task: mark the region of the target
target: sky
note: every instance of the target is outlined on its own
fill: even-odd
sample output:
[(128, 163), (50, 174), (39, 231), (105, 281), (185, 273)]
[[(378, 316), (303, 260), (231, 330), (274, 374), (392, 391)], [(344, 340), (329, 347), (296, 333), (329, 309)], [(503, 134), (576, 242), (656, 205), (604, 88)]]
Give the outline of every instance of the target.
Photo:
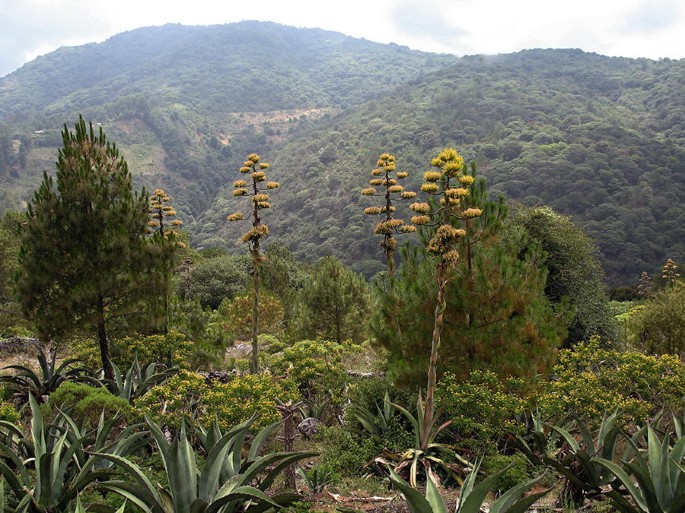
[(321, 28), (376, 42), (400, 44), (417, 50), (462, 55), (509, 53), (531, 48), (576, 48), (609, 56), (685, 59), (685, 1), (679, 0), (246, 0), (104, 0), (0, 0), (0, 78), (27, 62), (61, 47), (101, 42), (116, 34), (142, 27), (178, 23), (186, 25), (209, 25), (251, 20), (271, 21), (296, 27)]

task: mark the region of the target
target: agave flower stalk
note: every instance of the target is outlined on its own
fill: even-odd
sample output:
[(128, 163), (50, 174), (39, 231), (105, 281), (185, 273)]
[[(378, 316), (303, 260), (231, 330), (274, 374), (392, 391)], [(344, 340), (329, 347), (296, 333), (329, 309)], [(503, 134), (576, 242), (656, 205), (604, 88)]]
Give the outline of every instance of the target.
[(427, 252), (437, 259), (437, 294), (426, 393), (423, 436), (420, 447), (424, 450), (429, 442), (427, 436), (434, 421), (435, 411), (434, 394), (437, 381), (437, 368), (446, 303), (446, 290), (454, 269), (460, 257), (458, 249), (462, 240), (470, 229), (469, 223), (471, 219), (482, 216), (482, 209), (470, 207), (464, 199), (469, 195), (471, 186), (475, 180), (473, 175), (466, 172), (463, 158), (453, 148), (446, 148), (432, 162), (433, 169), (424, 173), (424, 182), (420, 189), (432, 198), (429, 202), (416, 202), (409, 206), (416, 214), (412, 219), (412, 223), (419, 226), (427, 226), (435, 228), (431, 238), (426, 243)]
[[(260, 268), (262, 260), (260, 252), (260, 240), (268, 235), (269, 231), (268, 226), (262, 222), (260, 212), (271, 207), (269, 194), (264, 191), (277, 189), (281, 184), (273, 181), (267, 181), (266, 172), (269, 168), (269, 164), (261, 161), (260, 155), (250, 154), (240, 169), (240, 173), (250, 179), (237, 179), (233, 184), (233, 196), (239, 197), (246, 196), (250, 197), (252, 205), (251, 212), (252, 228), (244, 233), (241, 240), (249, 245), (249, 250), (252, 258), (253, 268), (253, 297), (252, 320), (252, 350), (250, 366), (251, 373), (257, 373), (259, 369), (259, 350), (258, 345), (259, 323), (259, 306)], [(243, 212), (236, 212), (228, 215), (227, 220), (231, 222), (241, 221), (247, 218)]]
[(373, 178), (369, 182), (370, 186), (361, 191), (361, 195), (379, 197), (383, 198), (382, 205), (367, 207), (363, 212), (368, 215), (384, 215), (385, 219), (376, 224), (373, 232), (383, 236), (381, 243), (386, 258), (389, 275), (393, 276), (395, 268), (394, 254), (397, 244), (394, 234), (411, 233), (416, 231), (416, 227), (394, 217), (396, 209), (392, 201), (396, 197), (403, 199), (410, 199), (416, 196), (416, 192), (406, 191), (399, 182), (408, 176), (407, 171), (396, 171), (396, 157), (387, 153), (382, 153), (377, 162), (377, 168), (373, 169), (371, 173)]

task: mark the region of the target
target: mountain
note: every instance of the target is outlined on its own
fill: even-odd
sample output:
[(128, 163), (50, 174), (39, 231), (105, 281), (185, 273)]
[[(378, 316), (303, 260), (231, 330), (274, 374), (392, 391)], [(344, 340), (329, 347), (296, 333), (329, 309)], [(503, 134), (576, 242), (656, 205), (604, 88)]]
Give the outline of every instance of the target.
[(235, 248), (242, 228), (225, 222), (226, 215), (238, 208), (229, 187), (247, 153), (258, 152), (272, 165), (272, 174), (283, 186), (272, 195), (273, 210), (264, 215), (274, 240), (285, 243), (298, 257), (310, 260), (332, 253), (368, 276), (383, 268), (376, 237), (372, 233), (372, 221), (361, 214), (369, 199), (359, 196), (380, 153), (393, 152), (416, 188), (436, 151), (451, 145), (476, 162), (491, 191), (530, 205), (548, 205), (570, 216), (597, 241), (609, 284), (634, 284), (642, 271), (655, 272), (668, 257), (685, 261), (685, 61), (611, 58), (575, 50), (531, 50), (508, 55), (457, 57), (416, 52), (403, 47), (373, 43), (318, 29), (300, 29), (262, 22), (243, 22), (231, 25), (191, 27), (177, 25), (140, 29), (113, 37), (104, 43), (62, 49), (35, 60), (0, 81), (0, 210), (19, 208), (39, 181), (41, 170), (54, 168), (61, 125), (73, 123), (79, 113), (101, 125), (121, 149), (139, 183), (168, 190), (197, 247), (224, 246)]
[(15, 209), (40, 178), (40, 169), (52, 169), (63, 123), (73, 124), (79, 113), (104, 127), (109, 138), (117, 143), (142, 182), (180, 192), (175, 194), (179, 210), (191, 219), (206, 209), (220, 187), (225, 186), (225, 169), (257, 149), (264, 153), (310, 119), (327, 115), (392, 91), (396, 86), (455, 61), (454, 57), (421, 53), (395, 45), (383, 45), (317, 29), (298, 29), (265, 22), (245, 22), (205, 27), (173, 25), (140, 29), (115, 36), (102, 43), (61, 49), (32, 61), (0, 81), (0, 172), (4, 188), (0, 203)]

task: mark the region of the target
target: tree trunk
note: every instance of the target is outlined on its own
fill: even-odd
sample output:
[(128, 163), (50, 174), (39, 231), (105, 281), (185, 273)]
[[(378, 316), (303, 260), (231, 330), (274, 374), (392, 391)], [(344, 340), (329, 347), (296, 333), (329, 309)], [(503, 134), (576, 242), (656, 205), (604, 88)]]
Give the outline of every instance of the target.
[(114, 373), (110, 358), (109, 345), (105, 323), (105, 314), (104, 301), (102, 297), (98, 297), (98, 303), (97, 322), (98, 340), (103, 370), (105, 379), (110, 380), (114, 380)]

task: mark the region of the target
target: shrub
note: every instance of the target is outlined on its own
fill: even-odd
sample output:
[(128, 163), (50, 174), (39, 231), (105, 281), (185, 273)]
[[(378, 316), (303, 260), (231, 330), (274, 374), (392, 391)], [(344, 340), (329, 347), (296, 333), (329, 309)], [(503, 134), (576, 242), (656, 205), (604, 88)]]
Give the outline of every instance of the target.
[(205, 415), (209, 417), (217, 417), (222, 428), (227, 429), (250, 418), (255, 413), (258, 417), (252, 426), (257, 429), (279, 420), (281, 416), (276, 407), (276, 399), (286, 402), (291, 401), (298, 401), (300, 397), (295, 383), (289, 379), (274, 379), (270, 374), (250, 374), (241, 376), (236, 376), (227, 383), (211, 387), (208, 393), (202, 399), (205, 406)]
[(378, 445), (370, 436), (359, 436), (341, 427), (335, 426), (333, 427), (323, 427), (316, 437), (321, 443), (321, 462), (318, 471), (329, 474), (332, 482), (339, 482), (343, 477), (360, 476), (368, 472), (364, 466), (380, 453), (382, 446)]
[(235, 376), (227, 383), (207, 383), (202, 375), (187, 371), (182, 371), (161, 385), (153, 388), (135, 404), (140, 410), (158, 424), (173, 426), (179, 426), (184, 419), (189, 423), (197, 422), (208, 427), (215, 417), (223, 429), (228, 429), (256, 414), (258, 416), (252, 427), (260, 428), (281, 418), (276, 407), (275, 398), (285, 401), (300, 399), (294, 382), (286, 379), (277, 380), (267, 374)]
[(192, 423), (201, 416), (202, 412), (200, 403), (201, 397), (207, 393), (209, 389), (202, 375), (182, 369), (180, 372), (162, 384), (154, 387), (136, 402), (137, 409), (142, 413), (148, 416), (156, 423), (161, 425), (178, 426), (184, 421)]
[(530, 478), (530, 469), (529, 463), (523, 455), (519, 454), (510, 455), (496, 454), (492, 454), (485, 457), (483, 462), (483, 466), (487, 475), (492, 475), (500, 471), (505, 470), (497, 480), (493, 489), (498, 492), (509, 489), (524, 482)]
[(444, 434), (450, 438), (449, 442), (481, 452), (488, 448), (496, 449), (498, 441), (504, 439), (507, 433), (517, 430), (516, 417), (526, 410), (527, 402), (510, 391), (520, 382), (512, 378), (503, 382), (494, 372), (474, 370), (468, 381), (460, 382), (453, 374), (445, 374), (439, 383), (436, 392), (437, 404), (445, 408), (442, 419), (453, 421)]
[[(184, 368), (188, 368), (188, 362), (192, 360), (195, 349), (195, 343), (187, 339), (185, 335), (177, 331), (171, 330), (165, 335), (160, 334), (141, 337), (127, 337), (112, 344), (112, 359), (120, 369), (129, 369), (136, 355), (141, 366), (145, 366), (153, 362), (159, 362)], [(89, 367), (96, 368), (101, 367), (100, 355), (97, 346), (90, 340), (73, 343), (69, 349), (72, 356), (84, 361)]]
[(353, 349), (334, 342), (324, 341), (303, 340), (298, 342), (271, 358), (270, 365), (274, 373), (288, 375), (297, 385), (303, 397), (309, 399), (322, 394), (330, 394), (332, 400), (336, 403), (342, 401), (342, 392), (347, 382), (347, 376), (343, 360), (346, 352)]
[(110, 419), (120, 413), (125, 419), (131, 416), (132, 410), (127, 400), (116, 396), (103, 387), (95, 387), (85, 384), (70, 382), (63, 382), (50, 396), (46, 408), (48, 414), (55, 414), (58, 408), (67, 410), (73, 418), (87, 426), (96, 426), (103, 411), (106, 419)]
[(538, 406), (543, 416), (552, 417), (573, 414), (586, 421), (598, 423), (605, 413), (620, 410), (623, 421), (632, 421), (642, 424), (662, 410), (671, 411), (681, 410), (683, 403), (682, 399), (685, 394), (685, 370), (678, 355), (647, 355), (638, 351), (621, 352), (600, 347), (599, 339), (593, 338), (590, 342), (577, 344), (574, 348), (560, 351), (558, 363), (552, 371), (554, 379), (549, 382), (543, 394), (539, 397)]
[(20, 419), (20, 414), (14, 405), (10, 403), (2, 401), (4, 402), (0, 402), (0, 421), (5, 421), (16, 424)]

